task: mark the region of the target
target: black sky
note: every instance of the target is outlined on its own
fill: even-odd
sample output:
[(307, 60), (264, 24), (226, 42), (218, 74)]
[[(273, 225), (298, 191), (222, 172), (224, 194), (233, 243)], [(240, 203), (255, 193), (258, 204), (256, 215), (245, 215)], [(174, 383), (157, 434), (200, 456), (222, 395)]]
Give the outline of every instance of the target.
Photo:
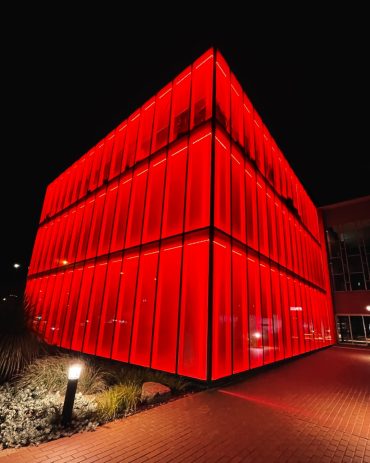
[(366, 30), (361, 25), (361, 12), (349, 16), (345, 10), (339, 17), (312, 15), (312, 19), (301, 12), (296, 22), (279, 23), (278, 18), (267, 21), (265, 16), (241, 18), (236, 25), (221, 13), (216, 17), (194, 14), (193, 19), (170, 24), (149, 14), (142, 20), (138, 12), (133, 16), (111, 11), (98, 13), (94, 18), (64, 14), (45, 22), (42, 18), (29, 21), (24, 10), (22, 18), (11, 16), (2, 38), (3, 74), (2, 94), (3, 130), (1, 191), (2, 203), (0, 296), (12, 289), (19, 280), (11, 264), (19, 261), (25, 269), (29, 262), (46, 187), (52, 180), (210, 46), (218, 46), (316, 205), (322, 205), (370, 194), (370, 160), (368, 144), (369, 76), (366, 69), (368, 58)]

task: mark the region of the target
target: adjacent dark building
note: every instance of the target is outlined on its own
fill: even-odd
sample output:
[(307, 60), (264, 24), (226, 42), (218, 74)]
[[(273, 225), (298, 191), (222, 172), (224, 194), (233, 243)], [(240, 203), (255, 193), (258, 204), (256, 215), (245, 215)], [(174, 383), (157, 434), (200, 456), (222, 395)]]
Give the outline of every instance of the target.
[(343, 343), (370, 345), (370, 195), (362, 198), (326, 206), (322, 209), (326, 230), (331, 278), (333, 294), (334, 309), (336, 318), (338, 342)]

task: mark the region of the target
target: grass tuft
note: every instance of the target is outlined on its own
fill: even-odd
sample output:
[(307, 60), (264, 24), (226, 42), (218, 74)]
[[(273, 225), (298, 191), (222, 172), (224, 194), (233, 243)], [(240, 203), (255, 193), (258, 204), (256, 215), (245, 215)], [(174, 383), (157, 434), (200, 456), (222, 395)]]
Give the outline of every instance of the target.
[(96, 398), (97, 406), (98, 419), (103, 422), (112, 420), (136, 410), (140, 398), (141, 388), (137, 383), (129, 382), (123, 384), (118, 384), (111, 387), (97, 396)]
[(15, 298), (9, 300), (4, 304), (0, 304), (0, 384), (6, 381), (10, 381), (39, 356), (43, 354), (47, 351), (47, 346), (30, 327), (31, 325), (28, 318), (32, 308), (26, 299), (21, 299)]
[(82, 363), (83, 365), (81, 376), (78, 382), (78, 392), (89, 395), (95, 394), (101, 392), (107, 388), (107, 374), (100, 368), (94, 365), (90, 361), (75, 356), (65, 355), (56, 355), (42, 358), (36, 360), (26, 368), (23, 374), (19, 379), (17, 383), (19, 388), (31, 387), (29, 386), (45, 389), (51, 393), (57, 392), (64, 393), (66, 388), (68, 367), (74, 363)]

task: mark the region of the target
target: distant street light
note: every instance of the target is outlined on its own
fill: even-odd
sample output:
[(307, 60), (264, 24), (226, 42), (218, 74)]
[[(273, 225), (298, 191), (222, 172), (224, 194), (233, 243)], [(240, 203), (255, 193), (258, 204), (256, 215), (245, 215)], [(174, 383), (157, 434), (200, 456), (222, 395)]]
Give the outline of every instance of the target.
[(20, 264), (19, 263), (15, 263), (14, 262), (13, 267), (17, 269), (18, 268), (20, 268)]
[(78, 380), (80, 376), (82, 368), (82, 364), (74, 364), (69, 367), (68, 374), (68, 382), (65, 397), (62, 414), (62, 424), (65, 425), (69, 424), (72, 418), (72, 414)]

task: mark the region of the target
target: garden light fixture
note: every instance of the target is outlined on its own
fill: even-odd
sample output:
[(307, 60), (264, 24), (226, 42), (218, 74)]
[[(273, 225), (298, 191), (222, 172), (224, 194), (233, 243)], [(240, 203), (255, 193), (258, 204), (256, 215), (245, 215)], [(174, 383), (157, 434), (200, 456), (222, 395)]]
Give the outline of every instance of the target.
[(68, 370), (68, 382), (65, 397), (62, 414), (62, 424), (66, 425), (70, 423), (72, 416), (73, 407), (76, 393), (78, 380), (80, 376), (82, 368), (82, 364), (72, 364)]

